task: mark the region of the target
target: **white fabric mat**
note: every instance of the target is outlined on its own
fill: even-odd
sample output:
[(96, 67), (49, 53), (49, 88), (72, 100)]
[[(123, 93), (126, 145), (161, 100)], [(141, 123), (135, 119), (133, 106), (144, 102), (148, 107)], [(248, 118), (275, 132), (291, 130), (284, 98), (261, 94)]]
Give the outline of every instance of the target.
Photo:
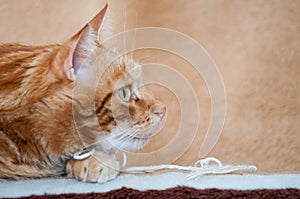
[(197, 180), (187, 180), (184, 173), (171, 172), (162, 174), (145, 176), (131, 175), (122, 175), (107, 183), (103, 184), (85, 183), (70, 179), (41, 179), (33, 180), (11, 181), (0, 181), (0, 197), (20, 197), (24, 196), (50, 194), (73, 193), (102, 192), (105, 192), (125, 187), (141, 190), (157, 189), (160, 190), (180, 186), (184, 186), (193, 187), (199, 189), (213, 188), (226, 189), (251, 190), (256, 189), (273, 189), (296, 188), (300, 189), (300, 174), (290, 174), (256, 175), (214, 175), (204, 176)]

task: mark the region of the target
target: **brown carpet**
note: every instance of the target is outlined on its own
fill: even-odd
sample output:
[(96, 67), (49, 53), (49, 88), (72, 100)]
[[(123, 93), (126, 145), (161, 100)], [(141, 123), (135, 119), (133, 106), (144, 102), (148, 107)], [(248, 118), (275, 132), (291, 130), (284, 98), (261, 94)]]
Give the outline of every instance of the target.
[(193, 188), (185, 187), (178, 187), (165, 190), (156, 190), (140, 191), (128, 188), (123, 188), (103, 193), (74, 194), (48, 195), (36, 196), (24, 197), (27, 199), (70, 199), (68, 198), (77, 199), (91, 199), (95, 198), (108, 199), (140, 199), (151, 199), (155, 198), (172, 199), (184, 198), (185, 199), (200, 199), (233, 198), (249, 198), (253, 199), (260, 198), (267, 199), (280, 198), (289, 199), (300, 198), (300, 189), (281, 189), (269, 190), (265, 189), (261, 190), (248, 190), (244, 191), (236, 190), (230, 190), (210, 189), (198, 190)]

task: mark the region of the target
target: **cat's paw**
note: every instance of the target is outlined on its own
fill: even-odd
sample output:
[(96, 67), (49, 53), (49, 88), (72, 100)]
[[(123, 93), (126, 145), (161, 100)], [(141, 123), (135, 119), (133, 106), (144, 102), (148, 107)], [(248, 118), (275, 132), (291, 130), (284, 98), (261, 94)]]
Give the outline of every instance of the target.
[(72, 159), (68, 160), (66, 167), (66, 172), (68, 176), (69, 177), (73, 177), (79, 180), (86, 182), (93, 182), (104, 183), (108, 181), (113, 179), (119, 174), (120, 170), (119, 162), (117, 160), (115, 156), (111, 155), (96, 153), (93, 155), (85, 159), (81, 160)]

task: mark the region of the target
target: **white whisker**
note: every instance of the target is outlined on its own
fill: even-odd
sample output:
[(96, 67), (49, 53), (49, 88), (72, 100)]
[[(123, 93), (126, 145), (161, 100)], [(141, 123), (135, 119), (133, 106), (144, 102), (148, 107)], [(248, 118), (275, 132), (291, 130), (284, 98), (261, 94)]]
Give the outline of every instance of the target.
[(79, 126), (75, 126), (77, 127), (74, 129), (78, 130), (87, 126), (91, 124), (91, 122), (88, 122)]
[(136, 39), (137, 27), (137, 13), (136, 11), (135, 20), (135, 29), (134, 34), (133, 43), (131, 51), (131, 59), (133, 59), (133, 55), (135, 46)]
[(123, 41), (124, 49), (125, 53), (127, 53), (126, 44), (126, 25), (127, 15), (127, 11), (126, 7), (127, 5), (126, 0), (124, 2), (124, 25), (123, 30), (124, 34)]

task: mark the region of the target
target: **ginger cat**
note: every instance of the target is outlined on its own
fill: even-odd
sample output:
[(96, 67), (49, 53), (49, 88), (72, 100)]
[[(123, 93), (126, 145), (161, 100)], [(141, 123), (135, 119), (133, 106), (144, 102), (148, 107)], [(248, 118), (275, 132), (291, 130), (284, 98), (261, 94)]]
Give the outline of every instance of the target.
[[(119, 164), (114, 154), (114, 150), (125, 150), (134, 151), (144, 146), (150, 138), (154, 128), (158, 126), (165, 115), (166, 107), (145, 92), (141, 87), (141, 67), (130, 58), (125, 56), (119, 56), (114, 52), (106, 48), (98, 38), (105, 28), (104, 21), (107, 5), (84, 27), (64, 44), (41, 46), (28, 46), (17, 44), (0, 44), (0, 130), (0, 179), (16, 179), (50, 177), (54, 176), (67, 175), (83, 181), (103, 183), (114, 178), (118, 175), (120, 168)], [(79, 79), (86, 79), (87, 84), (83, 86), (82, 92), (92, 90), (96, 84), (93, 109), (85, 108), (87, 97), (84, 92), (78, 94), (73, 92)], [(81, 159), (74, 159), (73, 154), (84, 149), (95, 151), (92, 156)], [(97, 71), (105, 69), (97, 81), (87, 76), (86, 69), (93, 71), (98, 75)], [(82, 108), (77, 112), (78, 118), (74, 118), (74, 110), (77, 106)], [(105, 68), (108, 61), (114, 59), (107, 69)]]

